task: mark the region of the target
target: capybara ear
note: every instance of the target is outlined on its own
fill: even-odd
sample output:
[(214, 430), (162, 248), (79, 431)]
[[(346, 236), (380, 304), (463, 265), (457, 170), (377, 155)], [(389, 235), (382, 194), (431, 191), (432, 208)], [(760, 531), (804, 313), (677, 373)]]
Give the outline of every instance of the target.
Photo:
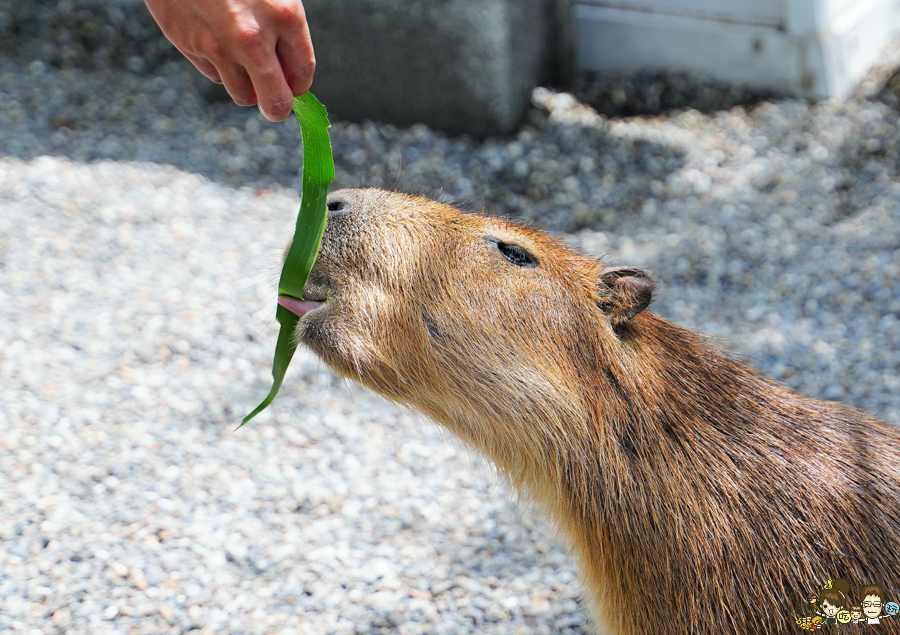
[(609, 317), (614, 327), (622, 325), (633, 318), (639, 313), (648, 307), (651, 302), (656, 283), (649, 277), (648, 273), (638, 268), (624, 266), (607, 268), (602, 271), (600, 277), (602, 298), (599, 304)]

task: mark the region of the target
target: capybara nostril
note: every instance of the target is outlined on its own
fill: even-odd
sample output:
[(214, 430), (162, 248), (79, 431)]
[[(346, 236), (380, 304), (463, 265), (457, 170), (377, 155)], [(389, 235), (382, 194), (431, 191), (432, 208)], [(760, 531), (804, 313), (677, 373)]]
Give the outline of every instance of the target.
[(336, 216), (345, 215), (349, 213), (353, 207), (350, 201), (343, 198), (336, 197), (329, 200), (326, 205), (328, 212), (328, 217), (332, 218)]

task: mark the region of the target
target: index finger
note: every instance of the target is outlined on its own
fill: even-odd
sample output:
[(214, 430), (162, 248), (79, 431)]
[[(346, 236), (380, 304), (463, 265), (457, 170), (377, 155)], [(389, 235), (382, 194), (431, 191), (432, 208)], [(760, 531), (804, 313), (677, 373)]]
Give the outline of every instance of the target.
[(284, 75), (294, 97), (299, 96), (310, 90), (313, 79), (316, 63), (312, 43), (305, 22), (303, 28), (291, 33), (281, 35), (277, 44), (276, 49)]
[(281, 65), (273, 48), (265, 61), (260, 64), (252, 65), (246, 64), (245, 68), (253, 84), (260, 110), (271, 121), (283, 121), (290, 114), (293, 103), (293, 95), (283, 73)]

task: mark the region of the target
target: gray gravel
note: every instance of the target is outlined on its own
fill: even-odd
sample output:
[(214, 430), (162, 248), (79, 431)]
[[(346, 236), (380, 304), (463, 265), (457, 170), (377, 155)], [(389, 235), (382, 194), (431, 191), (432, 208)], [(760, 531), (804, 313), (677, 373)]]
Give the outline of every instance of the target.
[[(434, 426), (336, 378), (307, 352), (299, 352), (276, 403), (249, 426), (235, 433), (237, 421), (266, 393), (275, 338), (273, 283), (297, 207), (299, 134), (294, 123), (269, 124), (252, 110), (234, 107), (200, 84), (193, 69), (178, 61), (78, 67), (20, 52), (0, 60), (0, 632), (31, 633), (586, 633), (575, 571), (550, 528), (511, 495), (490, 469)], [(579, 97), (538, 89), (529, 121), (511, 138), (479, 142), (426, 129), (336, 122), (332, 130), (339, 186), (371, 184), (467, 197), (554, 230), (587, 251), (651, 269), (662, 284), (654, 310), (682, 325), (711, 333), (760, 370), (810, 395), (843, 401), (900, 424), (900, 115), (875, 96), (894, 64), (888, 57), (883, 67), (847, 102), (806, 103), (784, 100), (713, 110), (744, 89), (701, 83), (707, 113), (688, 109), (613, 121), (600, 114), (608, 87), (602, 78), (583, 79)], [(615, 107), (654, 112), (646, 100), (701, 85), (676, 75), (651, 78), (660, 85), (617, 95)]]
[(516, 505), (487, 469), (437, 432), (360, 389), (342, 385), (310, 355), (301, 352), (276, 403), (249, 426), (235, 433), (236, 422), (266, 393), (275, 334), (272, 324), (274, 293), (269, 283), (299, 201), (288, 191), (261, 196), (252, 190), (235, 190), (170, 167), (121, 162), (81, 163), (51, 156), (28, 161), (0, 158), (0, 235), (2, 239), (0, 346), (0, 631), (99, 633), (138, 632), (270, 633), (387, 632), (513, 632), (541, 620), (545, 632), (580, 623), (575, 576), (549, 531)]

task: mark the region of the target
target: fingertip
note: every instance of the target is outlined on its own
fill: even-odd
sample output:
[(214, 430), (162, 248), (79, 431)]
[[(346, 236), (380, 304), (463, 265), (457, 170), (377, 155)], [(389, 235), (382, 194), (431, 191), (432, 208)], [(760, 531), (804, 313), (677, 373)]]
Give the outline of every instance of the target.
[(287, 106), (280, 104), (275, 107), (265, 109), (260, 105), (259, 109), (265, 118), (271, 122), (280, 122), (285, 120), (290, 115), (293, 103), (292, 100)]
[(290, 83), (292, 93), (294, 97), (298, 97), (304, 94), (310, 90), (312, 85), (312, 75), (308, 79), (300, 80), (295, 80)]
[(214, 68), (210, 70), (208, 69), (200, 69), (201, 73), (208, 79), (213, 82), (217, 84), (223, 84), (223, 80), (217, 71)]
[(206, 77), (214, 83), (222, 84), (223, 82), (222, 78), (215, 65), (208, 59), (195, 55), (185, 53), (185, 57)]
[(311, 63), (304, 65), (298, 70), (294, 68), (289, 71), (289, 85), (295, 98), (309, 91), (313, 82), (315, 69), (315, 63), (314, 59)]
[(225, 86), (236, 105), (243, 107), (249, 107), (257, 105), (258, 101), (252, 91), (252, 86), (250, 89), (250, 94), (233, 92), (229, 88), (227, 83)]
[(278, 116), (268, 113), (264, 109), (260, 107), (259, 109), (262, 115), (269, 121), (275, 123), (282, 121), (287, 118), (285, 117), (278, 118)]
[(237, 65), (223, 65), (221, 69), (218, 69), (223, 80), (224, 85), (227, 91), (237, 105), (245, 107), (252, 106), (256, 104), (258, 100), (258, 96), (254, 88), (252, 81), (244, 68)]
[(268, 77), (269, 82), (265, 84), (263, 76), (260, 78), (258, 95), (261, 113), (272, 122), (282, 121), (288, 117), (292, 110), (294, 99), (289, 86), (279, 71)]

